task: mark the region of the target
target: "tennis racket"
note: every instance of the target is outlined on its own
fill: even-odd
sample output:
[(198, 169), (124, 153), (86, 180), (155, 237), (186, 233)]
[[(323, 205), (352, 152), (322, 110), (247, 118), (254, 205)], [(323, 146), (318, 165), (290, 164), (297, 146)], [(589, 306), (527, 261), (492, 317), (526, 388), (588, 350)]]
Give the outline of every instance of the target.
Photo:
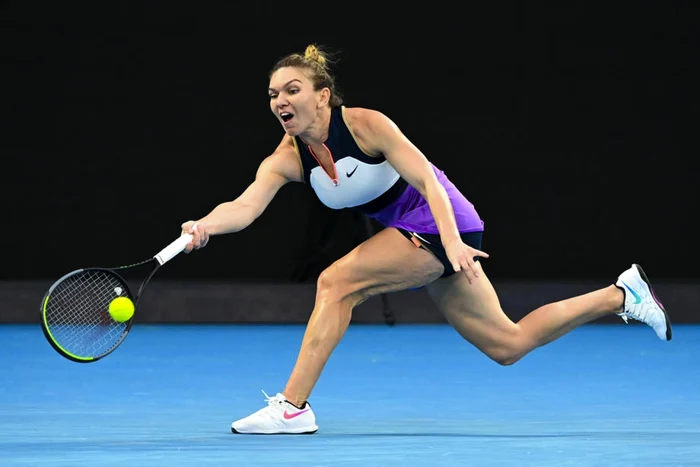
[[(184, 234), (167, 246), (152, 258), (138, 263), (112, 268), (88, 268), (75, 270), (58, 279), (48, 290), (41, 303), (41, 324), (44, 335), (53, 348), (62, 356), (74, 362), (87, 363), (97, 361), (113, 352), (124, 340), (131, 329), (134, 317), (124, 322), (117, 322), (110, 315), (108, 309), (110, 302), (117, 297), (127, 297), (133, 302), (135, 308), (151, 278), (160, 267), (184, 250), (193, 237), (189, 234)], [(124, 275), (138, 269), (144, 278), (134, 296)]]

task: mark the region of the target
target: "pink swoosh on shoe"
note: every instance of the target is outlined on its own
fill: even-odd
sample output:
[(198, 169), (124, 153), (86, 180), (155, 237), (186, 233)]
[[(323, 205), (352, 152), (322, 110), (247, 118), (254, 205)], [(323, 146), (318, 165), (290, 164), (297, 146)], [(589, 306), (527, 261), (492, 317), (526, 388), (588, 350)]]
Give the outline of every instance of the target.
[(288, 419), (286, 420), (292, 419), (300, 415), (309, 411), (310, 409), (307, 408), (307, 409), (296, 412), (292, 414), (289, 414), (285, 409), (285, 412), (283, 414), (284, 419)]

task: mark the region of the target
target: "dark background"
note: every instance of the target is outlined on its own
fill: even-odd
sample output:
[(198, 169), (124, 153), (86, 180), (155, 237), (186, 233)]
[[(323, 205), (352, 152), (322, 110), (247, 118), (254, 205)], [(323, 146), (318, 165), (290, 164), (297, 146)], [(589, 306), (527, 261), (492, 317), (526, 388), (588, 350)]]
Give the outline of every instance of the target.
[[(341, 51), (336, 80), (348, 106), (370, 107), (386, 113), (473, 201), (486, 224), (484, 249), (491, 254), (487, 269), (494, 280), (613, 279), (632, 262), (640, 262), (653, 278), (695, 282), (699, 276), (695, 226), (698, 202), (698, 106), (694, 96), (698, 81), (698, 14), (687, 2), (666, 2), (662, 5), (595, 9), (583, 3), (544, 8), (521, 3), (409, 7), (370, 5), (297, 2), (259, 5), (218, 2), (89, 3), (12, 1), (0, 3), (0, 74), (2, 78), (2, 199), (5, 233), (0, 280), (52, 279), (78, 267), (129, 263), (150, 257), (178, 235), (181, 222), (202, 216), (220, 202), (237, 197), (252, 180), (259, 162), (275, 148), (284, 133), (267, 107), (268, 71), (279, 57), (315, 42)], [(317, 270), (352, 248), (360, 220), (348, 212), (335, 213), (322, 207), (305, 185), (288, 185), (255, 224), (239, 234), (213, 239), (206, 249), (173, 262), (158, 275), (171, 278), (279, 282), (300, 280), (299, 267), (309, 261), (309, 249), (324, 247), (322, 256), (311, 258)], [(323, 226), (332, 225), (333, 239), (322, 239)]]

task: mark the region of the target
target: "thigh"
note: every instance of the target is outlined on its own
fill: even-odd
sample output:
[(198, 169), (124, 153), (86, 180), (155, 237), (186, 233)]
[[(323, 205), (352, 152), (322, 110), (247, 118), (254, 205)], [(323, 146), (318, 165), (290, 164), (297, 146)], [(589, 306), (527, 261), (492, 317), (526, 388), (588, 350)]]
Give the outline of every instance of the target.
[[(447, 277), (455, 273), (454, 269), (448, 257), (439, 234), (431, 234), (412, 232), (404, 229), (398, 228), (399, 232), (419, 247), (427, 250), (434, 254), (444, 267), (444, 271), (441, 277)], [(476, 231), (474, 232), (468, 232), (460, 233), (460, 237), (464, 243), (476, 249), (481, 250), (483, 231)], [(474, 261), (479, 261), (479, 257), (474, 257)]]
[(451, 276), (440, 279), (426, 286), (426, 289), (440, 311), (461, 336), (484, 352), (489, 353), (505, 342), (512, 342), (514, 337), (517, 337), (519, 328), (502, 310), (497, 294), (483, 268), (483, 261), (475, 263), (480, 273), (479, 278), (470, 284), (464, 273), (457, 273)]
[(378, 294), (420, 287), (432, 282), (441, 276), (444, 270), (442, 264), (432, 253), (417, 247), (394, 228), (386, 228), (362, 243), (346, 255), (331, 265), (322, 275), (319, 281), (327, 281), (331, 287), (335, 287), (341, 282), (347, 294), (355, 295), (358, 303)]

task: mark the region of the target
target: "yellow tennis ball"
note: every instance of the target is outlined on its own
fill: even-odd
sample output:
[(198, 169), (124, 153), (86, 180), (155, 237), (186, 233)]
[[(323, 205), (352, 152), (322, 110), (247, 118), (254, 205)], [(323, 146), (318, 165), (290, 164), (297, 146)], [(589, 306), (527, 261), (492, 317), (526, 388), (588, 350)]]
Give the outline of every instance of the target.
[(133, 317), (135, 308), (133, 302), (127, 297), (118, 297), (110, 302), (108, 311), (111, 316), (115, 321), (120, 323), (125, 322), (129, 320)]

